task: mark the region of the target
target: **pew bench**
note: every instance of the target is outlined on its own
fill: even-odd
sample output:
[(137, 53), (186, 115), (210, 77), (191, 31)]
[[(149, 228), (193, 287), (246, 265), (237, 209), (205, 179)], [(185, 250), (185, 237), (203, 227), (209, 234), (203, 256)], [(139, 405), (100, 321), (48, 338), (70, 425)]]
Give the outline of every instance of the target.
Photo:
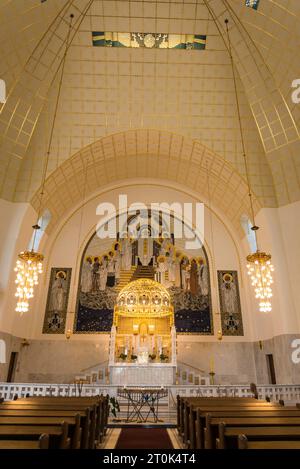
[(287, 408), (281, 408), (255, 409), (246, 407), (242, 409), (238, 408), (238, 409), (225, 410), (217, 409), (216, 410), (212, 409), (208, 412), (197, 408), (193, 408), (190, 414), (190, 426), (189, 430), (190, 440), (188, 441), (189, 449), (199, 449), (204, 448), (204, 431), (206, 427), (206, 421), (207, 415), (217, 418), (218, 417), (223, 417), (223, 420), (230, 417), (248, 418), (251, 417), (266, 417), (270, 418), (279, 417), (300, 417), (300, 410), (295, 407)]
[(280, 440), (276, 441), (272, 440), (258, 441), (249, 441), (245, 435), (239, 435), (238, 440), (238, 449), (255, 449), (253, 450), (262, 449), (266, 449), (270, 450), (277, 449), (300, 449), (300, 441), (294, 440), (284, 440), (280, 441)]
[(0, 428), (4, 425), (16, 425), (21, 426), (25, 425), (27, 426), (31, 425), (36, 426), (36, 425), (41, 426), (41, 425), (50, 426), (58, 426), (65, 422), (68, 424), (68, 436), (70, 439), (70, 445), (71, 449), (80, 449), (81, 431), (81, 420), (79, 415), (72, 417), (65, 417), (63, 418), (54, 416), (48, 417), (40, 417), (28, 416), (24, 417), (16, 416), (4, 417), (0, 416)]
[(49, 435), (45, 434), (41, 434), (43, 435), (40, 435), (39, 439), (33, 440), (24, 440), (20, 439), (16, 440), (10, 439), (12, 440), (1, 440), (0, 438), (0, 450), (5, 449), (9, 450), (24, 449), (30, 449), (28, 450), (37, 449), (48, 449), (49, 447)]
[(71, 404), (65, 405), (58, 403), (46, 403), (44, 404), (41, 400), (40, 404), (34, 403), (30, 403), (24, 405), (23, 402), (15, 403), (18, 401), (10, 401), (9, 403), (1, 404), (0, 407), (1, 410), (18, 410), (16, 411), (24, 410), (41, 412), (42, 411), (50, 411), (54, 412), (59, 411), (65, 412), (67, 410), (77, 413), (80, 411), (85, 411), (87, 415), (85, 423), (83, 429), (82, 434), (82, 438), (81, 447), (85, 449), (93, 449), (95, 446), (97, 413), (96, 406), (94, 405), (90, 407), (86, 408), (86, 404)]
[(212, 411), (220, 410), (221, 411), (228, 411), (228, 412), (240, 410), (256, 410), (281, 409), (280, 405), (275, 405), (267, 403), (264, 400), (263, 403), (251, 403), (241, 404), (243, 403), (235, 404), (225, 403), (220, 405), (219, 402), (217, 405), (210, 403), (198, 404), (190, 406), (186, 406), (184, 415), (183, 420), (183, 426), (181, 435), (183, 440), (183, 444), (190, 445), (190, 433), (193, 434), (195, 430), (194, 428), (197, 415), (197, 410), (208, 413)]
[(223, 424), (230, 428), (243, 426), (248, 427), (253, 427), (257, 428), (259, 427), (284, 426), (288, 427), (289, 426), (300, 427), (300, 418), (296, 416), (294, 417), (254, 417), (250, 416), (245, 418), (231, 417), (223, 418), (225, 417), (212, 417), (208, 414), (206, 417), (206, 426), (204, 430), (205, 449), (214, 449), (216, 440), (220, 435), (218, 434), (219, 430), (219, 424)]
[(249, 427), (245, 426), (237, 427), (230, 427), (223, 423), (219, 423), (219, 436), (216, 440), (216, 449), (238, 449), (238, 436), (244, 434), (250, 442), (250, 440), (257, 441), (282, 441), (284, 440), (289, 441), (293, 440), (296, 441), (300, 441), (300, 426), (269, 426)]
[(45, 425), (0, 425), (0, 440), (37, 440), (43, 434), (49, 434), (49, 448), (58, 449), (66, 449), (70, 448), (70, 438), (68, 438), (68, 425), (65, 421), (60, 425), (53, 425), (49, 426)]

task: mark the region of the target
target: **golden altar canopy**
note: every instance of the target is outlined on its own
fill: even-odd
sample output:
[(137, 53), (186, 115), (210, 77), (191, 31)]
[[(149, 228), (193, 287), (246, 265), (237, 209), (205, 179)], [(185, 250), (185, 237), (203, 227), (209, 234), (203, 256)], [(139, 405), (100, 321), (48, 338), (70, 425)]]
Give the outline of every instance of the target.
[(146, 318), (157, 318), (170, 317), (170, 325), (173, 325), (174, 319), (174, 310), (172, 305), (170, 295), (165, 287), (161, 284), (153, 280), (145, 278), (142, 278), (131, 282), (122, 289), (118, 295), (114, 311), (114, 324), (117, 325), (119, 316)]

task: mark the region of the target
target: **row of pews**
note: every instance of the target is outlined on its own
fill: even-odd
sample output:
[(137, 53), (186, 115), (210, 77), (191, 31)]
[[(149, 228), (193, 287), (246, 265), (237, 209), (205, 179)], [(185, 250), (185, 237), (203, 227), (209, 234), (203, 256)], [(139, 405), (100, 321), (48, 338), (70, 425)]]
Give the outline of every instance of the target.
[(204, 397), (192, 397), (188, 398), (177, 396), (177, 429), (185, 447), (191, 449), (300, 449), (300, 407), (285, 407), (277, 403), (272, 403), (254, 398)]
[(108, 396), (99, 396), (95, 397), (34, 397), (0, 402), (0, 449), (94, 449), (102, 442), (106, 432), (109, 412)]

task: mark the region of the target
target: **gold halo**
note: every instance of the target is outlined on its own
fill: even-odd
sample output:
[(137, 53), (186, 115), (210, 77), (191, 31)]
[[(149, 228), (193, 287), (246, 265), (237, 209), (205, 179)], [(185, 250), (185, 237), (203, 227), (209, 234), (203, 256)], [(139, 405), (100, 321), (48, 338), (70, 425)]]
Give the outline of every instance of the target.
[(165, 256), (161, 255), (160, 254), (157, 258), (157, 262), (160, 263), (166, 262), (165, 261)]
[(65, 271), (60, 270), (60, 271), (57, 272), (55, 276), (55, 278), (58, 278), (59, 274), (61, 274), (62, 272), (64, 279), (66, 279), (67, 275)]
[(200, 262), (204, 262), (202, 263), (205, 264), (205, 261), (203, 257), (199, 256), (200, 257), (196, 258), (197, 263), (200, 264)]
[(231, 283), (233, 280), (233, 276), (229, 273), (225, 273), (222, 278), (224, 279), (222, 280), (226, 283)]

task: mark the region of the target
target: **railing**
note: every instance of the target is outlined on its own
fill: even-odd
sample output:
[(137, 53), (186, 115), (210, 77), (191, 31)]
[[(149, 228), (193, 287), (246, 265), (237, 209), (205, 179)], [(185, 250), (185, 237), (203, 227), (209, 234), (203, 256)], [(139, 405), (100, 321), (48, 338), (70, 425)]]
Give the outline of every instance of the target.
[[(13, 400), (15, 396), (19, 397), (34, 396), (93, 396), (102, 394), (116, 397), (118, 386), (114, 385), (96, 384), (61, 384), (27, 383), (0, 383), (0, 396), (6, 400)], [(212, 397), (218, 396), (253, 397), (249, 385), (213, 385), (209, 386), (181, 385), (166, 385), (165, 387), (168, 391), (168, 398), (170, 410), (176, 406), (176, 396), (179, 395), (189, 397), (195, 396)], [(281, 399), (286, 402), (300, 402), (300, 385), (257, 385), (258, 396), (261, 400), (269, 397), (271, 401), (277, 401)], [(144, 386), (149, 388), (149, 385)]]

